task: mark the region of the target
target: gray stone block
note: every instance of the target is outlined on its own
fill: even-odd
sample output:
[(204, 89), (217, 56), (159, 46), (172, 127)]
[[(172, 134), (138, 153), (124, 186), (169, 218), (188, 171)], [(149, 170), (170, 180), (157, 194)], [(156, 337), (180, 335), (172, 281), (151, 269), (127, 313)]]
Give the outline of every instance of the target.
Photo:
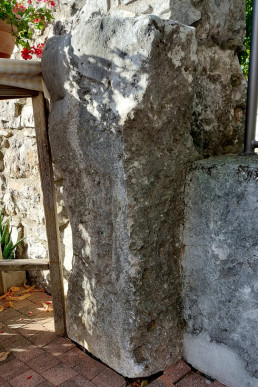
[[(122, 374), (129, 377), (146, 376), (164, 369), (181, 356), (181, 314), (180, 261), (181, 249), (180, 232), (182, 227), (184, 179), (187, 163), (197, 157), (190, 134), (191, 108), (193, 99), (196, 62), (196, 42), (194, 29), (172, 21), (165, 21), (153, 16), (142, 16), (135, 18), (111, 17), (94, 17), (85, 23), (83, 18), (72, 33), (70, 41), (67, 37), (52, 38), (48, 42), (42, 60), (44, 78), (54, 101), (50, 117), (50, 140), (54, 158), (64, 178), (64, 199), (71, 223), (74, 253), (67, 297), (67, 328), (69, 337), (86, 348), (97, 357)], [(55, 63), (61, 65), (57, 73)], [(55, 88), (60, 84), (61, 91)]]
[(258, 250), (257, 236), (258, 232), (258, 207), (257, 200), (258, 178), (258, 157), (232, 156), (226, 156), (199, 161), (193, 163), (187, 178), (186, 190), (185, 235), (184, 239), (185, 251), (183, 262), (184, 274), (184, 313), (187, 326), (187, 332), (185, 336), (185, 355), (187, 360), (197, 368), (209, 375), (232, 387), (254, 387), (258, 385), (258, 340), (257, 336), (258, 310), (258, 266), (257, 262)]

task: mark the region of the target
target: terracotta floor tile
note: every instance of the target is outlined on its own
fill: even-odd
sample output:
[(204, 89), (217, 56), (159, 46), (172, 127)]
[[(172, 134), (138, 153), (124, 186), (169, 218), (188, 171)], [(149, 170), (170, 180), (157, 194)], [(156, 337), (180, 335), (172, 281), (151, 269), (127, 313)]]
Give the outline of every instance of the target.
[(24, 362), (28, 362), (29, 360), (37, 358), (39, 356), (40, 356), (44, 355), (44, 351), (42, 349), (32, 345), (24, 349), (13, 352), (13, 355), (20, 360)]
[(43, 377), (34, 371), (33, 370), (29, 370), (13, 378), (8, 381), (13, 387), (35, 387), (37, 386), (45, 380)]
[(171, 381), (166, 375), (163, 375), (148, 385), (151, 387), (175, 387), (175, 386)]
[(28, 366), (12, 356), (10, 358), (8, 357), (0, 366), (0, 374), (3, 379), (8, 381), (10, 379), (30, 369), (29, 368)]
[(22, 335), (26, 337), (29, 337), (41, 332), (45, 332), (47, 331), (45, 327), (42, 325), (34, 321), (31, 322), (21, 327), (16, 330)]
[(36, 305), (35, 303), (31, 302), (30, 303), (30, 304), (20, 309), (19, 308), (19, 312), (25, 315), (29, 315), (27, 314), (31, 315), (29, 316), (37, 314), (43, 311), (44, 311), (43, 306), (41, 305)]
[(3, 387), (9, 387), (12, 385), (10, 384), (6, 381), (4, 379), (0, 378), (0, 386)]
[(178, 387), (207, 387), (211, 385), (211, 382), (205, 379), (204, 377), (193, 372), (189, 372), (191, 373), (189, 374), (181, 380), (180, 381), (180, 382), (175, 385)]
[(25, 299), (21, 301), (13, 301), (13, 307), (14, 309), (19, 311), (20, 310), (28, 306), (34, 305), (32, 306), (36, 305), (30, 301), (30, 298), (26, 298), (28, 299)]
[(53, 332), (47, 331), (48, 330), (42, 332), (40, 332), (34, 335), (30, 336), (30, 341), (31, 341), (36, 345), (41, 347), (44, 346), (57, 339), (57, 335)]
[(169, 377), (170, 380), (174, 383), (178, 382), (178, 381), (186, 375), (191, 369), (182, 359), (174, 365), (170, 366), (167, 370), (165, 370), (164, 374)]
[[(18, 311), (12, 308), (8, 308), (1, 312), (0, 317), (0, 321), (4, 323), (9, 322), (15, 322), (20, 318), (22, 317), (22, 314)], [(1, 326), (1, 322), (0, 324)]]
[(49, 382), (50, 381), (46, 381), (37, 386), (38, 387), (52, 387), (55, 385)]
[(90, 360), (86, 362), (83, 362), (74, 367), (74, 370), (81, 374), (88, 379), (91, 380), (93, 379), (103, 371), (104, 371), (108, 368), (106, 366), (99, 362), (91, 358), (90, 359)]
[(108, 368), (107, 368), (103, 371), (92, 380), (92, 381), (96, 386), (101, 387), (105, 386), (106, 387), (123, 387), (126, 385), (126, 381), (125, 380), (122, 376), (118, 374), (114, 371)]
[(73, 348), (75, 348), (75, 346), (69, 339), (61, 337), (60, 337), (43, 347), (43, 349), (54, 356), (58, 356), (63, 353), (68, 351)]
[(45, 328), (46, 329), (52, 332), (55, 332), (54, 320), (50, 318), (51, 319), (45, 319), (45, 321), (42, 321), (42, 324)]
[(65, 365), (60, 363), (44, 372), (44, 377), (50, 382), (57, 386), (72, 378), (77, 375), (77, 372), (73, 369)]
[(28, 365), (34, 370), (39, 373), (43, 373), (50, 368), (51, 368), (60, 363), (60, 359), (59, 361), (58, 357), (55, 357), (50, 354), (45, 352), (44, 354), (33, 359), (27, 361)]
[[(97, 386), (85, 378), (81, 375), (78, 375), (73, 378), (61, 384), (60, 387), (95, 387)], [(104, 387), (104, 383), (102, 386)]]
[(17, 336), (18, 334), (19, 333), (15, 330), (11, 328), (7, 325), (3, 323), (1, 323), (0, 326), (0, 343), (5, 340), (7, 340), (14, 336)]
[(47, 294), (43, 292), (33, 292), (35, 293), (31, 293), (30, 300), (32, 302), (36, 304), (42, 305), (42, 302), (49, 301), (53, 300), (52, 299), (52, 297)]
[(81, 350), (75, 347), (75, 348), (72, 349), (58, 356), (58, 357), (60, 360), (62, 362), (66, 364), (71, 367), (74, 367), (80, 363), (89, 361), (92, 358), (86, 354)]
[(24, 349), (28, 347), (32, 344), (28, 339), (19, 334), (12, 336), (7, 340), (2, 341), (1, 344), (2, 347), (6, 349), (4, 350), (16, 351), (20, 349)]

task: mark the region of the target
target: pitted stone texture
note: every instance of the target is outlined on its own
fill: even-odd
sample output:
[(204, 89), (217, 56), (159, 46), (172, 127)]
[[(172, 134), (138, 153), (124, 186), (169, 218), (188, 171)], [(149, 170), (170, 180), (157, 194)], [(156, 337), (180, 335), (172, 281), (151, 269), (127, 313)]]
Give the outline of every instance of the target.
[(111, 0), (111, 11), (118, 9), (128, 11), (134, 15), (149, 14), (155, 14), (162, 18), (175, 20), (184, 24), (196, 26), (197, 31), (197, 36), (199, 44), (206, 46), (218, 45), (224, 49), (242, 49), (245, 35), (245, 0), (155, 0)]
[(190, 136), (190, 125), (196, 62), (196, 43), (193, 29), (171, 21), (163, 21), (157, 17), (142, 16), (137, 18), (97, 17), (85, 23), (84, 18), (70, 36), (56, 37), (48, 41), (42, 60), (43, 75), (54, 101), (50, 118), (50, 140), (54, 158), (64, 177), (64, 198), (71, 222), (74, 254), (67, 298), (67, 325), (69, 337), (84, 346), (97, 357), (124, 375), (133, 377), (150, 375), (165, 368), (180, 357), (181, 340), (180, 259), (181, 249), (180, 234), (183, 209), (183, 187), (186, 164), (197, 157)]
[(149, 14), (153, 14), (158, 16), (164, 19), (170, 19), (178, 21), (184, 24), (190, 25), (196, 22), (201, 18), (201, 12), (197, 8), (192, 5), (191, 0), (135, 0), (123, 0), (119, 1), (115, 0), (113, 1), (111, 0), (111, 12), (117, 8), (130, 12), (134, 15)]
[(199, 153), (204, 156), (232, 153), (241, 153), (243, 149), (246, 103), (246, 81), (242, 73), (237, 56), (232, 50), (223, 50), (215, 46), (208, 49), (205, 47), (198, 47), (198, 68), (196, 81), (194, 106), (191, 135), (193, 136), (194, 143)]
[(249, 157), (239, 156), (226, 156), (193, 163), (187, 178), (186, 192), (185, 231), (185, 253), (183, 261), (184, 273), (184, 288), (185, 318), (187, 325), (187, 333), (185, 339), (185, 350), (186, 360), (195, 367), (226, 384), (235, 387), (258, 386), (258, 340), (257, 336), (258, 300), (257, 296), (258, 288), (258, 268), (257, 264), (258, 246), (257, 240), (258, 228), (258, 209), (257, 200), (258, 178), (258, 156)]
[(226, 49), (239, 50), (243, 48), (243, 43), (245, 35), (245, 10), (246, 0), (191, 0), (192, 5), (201, 12), (201, 18), (195, 24), (198, 43), (207, 47), (214, 45), (219, 45), (221, 48)]
[(15, 136), (9, 139), (9, 148), (6, 150), (4, 158), (5, 174), (12, 178), (18, 179), (19, 178), (25, 178), (34, 176), (39, 174), (38, 167), (38, 160), (36, 144), (36, 139), (27, 137), (20, 134), (19, 136)]

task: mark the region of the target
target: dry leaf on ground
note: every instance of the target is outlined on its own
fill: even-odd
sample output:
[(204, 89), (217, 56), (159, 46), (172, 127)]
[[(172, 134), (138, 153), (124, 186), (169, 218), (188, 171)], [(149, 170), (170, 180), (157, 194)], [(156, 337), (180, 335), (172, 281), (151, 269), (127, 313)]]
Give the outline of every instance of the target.
[(0, 355), (0, 362), (6, 360), (7, 357), (10, 353), (10, 351), (5, 351), (7, 352), (1, 352)]

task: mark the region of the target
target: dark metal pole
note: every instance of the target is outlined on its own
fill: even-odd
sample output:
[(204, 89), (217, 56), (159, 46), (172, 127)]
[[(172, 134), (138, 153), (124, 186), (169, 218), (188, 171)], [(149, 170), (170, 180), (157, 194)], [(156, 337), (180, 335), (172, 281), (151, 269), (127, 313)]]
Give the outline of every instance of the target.
[(250, 56), (249, 73), (248, 86), (247, 105), (246, 122), (245, 143), (244, 154), (255, 154), (254, 149), (258, 147), (258, 141), (255, 141), (256, 124), (258, 96), (258, 0), (253, 0), (252, 30), (251, 45)]

